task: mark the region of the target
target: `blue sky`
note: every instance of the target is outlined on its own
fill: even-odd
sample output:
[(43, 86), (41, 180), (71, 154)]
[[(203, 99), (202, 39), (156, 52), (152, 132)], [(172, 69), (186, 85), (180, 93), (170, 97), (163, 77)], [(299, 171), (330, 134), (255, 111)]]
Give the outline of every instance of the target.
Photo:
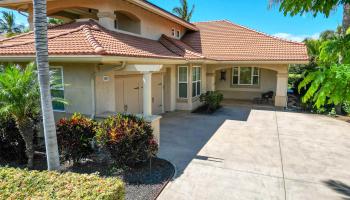
[[(286, 17), (278, 11), (278, 8), (268, 9), (268, 0), (247, 0), (243, 1), (233, 0), (188, 0), (190, 5), (195, 4), (195, 11), (192, 20), (193, 22), (226, 19), (238, 24), (246, 26), (253, 29), (273, 35), (293, 40), (301, 41), (306, 37), (316, 37), (323, 31), (329, 29), (334, 29), (341, 24), (342, 16), (342, 9), (339, 9), (332, 13), (330, 17), (326, 19), (322, 14), (315, 18), (312, 15), (308, 14), (302, 16)], [(169, 11), (174, 7), (179, 5), (179, 0), (149, 0), (153, 3)], [(18, 14), (17, 13), (17, 18), (19, 23), (26, 24), (26, 18)]]
[[(192, 20), (193, 22), (226, 19), (238, 24), (246, 26), (253, 29), (273, 35), (275, 35), (289, 39), (300, 41), (306, 37), (316, 37), (321, 32), (328, 29), (334, 29), (341, 24), (342, 18), (342, 9), (338, 9), (332, 13), (330, 17), (326, 19), (322, 14), (315, 18), (309, 14), (302, 16), (286, 17), (278, 11), (278, 7), (272, 9), (268, 9), (268, 0), (246, 0), (242, 1), (234, 0), (188, 0), (190, 5), (195, 4), (195, 11)], [(153, 3), (169, 11), (174, 7), (179, 5), (179, 0), (149, 0)]]

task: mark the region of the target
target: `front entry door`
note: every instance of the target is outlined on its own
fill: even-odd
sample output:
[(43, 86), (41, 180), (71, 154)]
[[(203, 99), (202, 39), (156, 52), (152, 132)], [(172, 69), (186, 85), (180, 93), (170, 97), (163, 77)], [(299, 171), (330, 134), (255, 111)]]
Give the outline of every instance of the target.
[(121, 77), (117, 77), (115, 82), (116, 84), (116, 106), (117, 112), (123, 112), (136, 114), (138, 113), (142, 113), (142, 80), (141, 76), (127, 76), (123, 77), (119, 76)]
[[(130, 75), (126, 76), (117, 76), (115, 81), (116, 95), (115, 99), (116, 101), (116, 112), (123, 112), (136, 114), (143, 113), (143, 84), (142, 75)], [(163, 93), (162, 74), (152, 74), (152, 114), (158, 114), (162, 113), (163, 109), (163, 103), (162, 97)]]

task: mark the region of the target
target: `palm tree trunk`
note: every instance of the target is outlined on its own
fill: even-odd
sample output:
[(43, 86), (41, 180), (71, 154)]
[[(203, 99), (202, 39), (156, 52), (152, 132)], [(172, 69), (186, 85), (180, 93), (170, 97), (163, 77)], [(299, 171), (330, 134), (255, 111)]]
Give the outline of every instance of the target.
[(350, 4), (348, 3), (344, 3), (343, 8), (343, 19), (342, 23), (343, 29), (342, 29), (343, 31), (344, 36), (346, 32), (349, 29), (350, 25)]
[(48, 170), (58, 170), (60, 166), (59, 160), (56, 130), (53, 112), (51, 96), (50, 87), (50, 80), (48, 58), (48, 50), (47, 27), (47, 21), (46, 0), (33, 0), (34, 18), (35, 47), (36, 51), (36, 60), (38, 71), (38, 77), (40, 88), (42, 113), (45, 139), (46, 153), (47, 158)]
[(34, 138), (33, 125), (32, 121), (28, 119), (23, 119), (25, 120), (17, 121), (17, 125), (20, 133), (25, 143), (26, 147), (26, 155), (28, 160), (27, 164), (27, 168), (32, 169), (34, 165), (34, 153), (33, 140)]

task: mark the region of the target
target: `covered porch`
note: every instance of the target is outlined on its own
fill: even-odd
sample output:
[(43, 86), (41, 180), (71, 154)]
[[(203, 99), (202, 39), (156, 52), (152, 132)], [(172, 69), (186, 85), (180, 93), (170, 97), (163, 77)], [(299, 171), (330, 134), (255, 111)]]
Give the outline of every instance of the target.
[(253, 101), (260, 98), (263, 93), (270, 92), (273, 94), (271, 100), (263, 104), (273, 105), (277, 107), (287, 107), (288, 75), (288, 64), (264, 64), (254, 63), (250, 64), (246, 63), (240, 64), (235, 63), (220, 65), (215, 64), (207, 66), (207, 89), (210, 91), (220, 91), (224, 96), (225, 102), (233, 102), (255, 105), (262, 104)]

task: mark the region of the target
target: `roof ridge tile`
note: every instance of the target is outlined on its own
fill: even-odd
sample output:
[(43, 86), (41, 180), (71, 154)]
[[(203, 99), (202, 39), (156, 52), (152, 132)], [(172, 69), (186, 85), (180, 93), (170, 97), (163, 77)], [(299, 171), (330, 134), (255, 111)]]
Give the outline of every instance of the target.
[(89, 44), (93, 47), (94, 51), (98, 54), (102, 54), (107, 52), (105, 50), (102, 46), (96, 39), (91, 31), (91, 27), (85, 24), (84, 24), (81, 26), (84, 33), (85, 37)]

